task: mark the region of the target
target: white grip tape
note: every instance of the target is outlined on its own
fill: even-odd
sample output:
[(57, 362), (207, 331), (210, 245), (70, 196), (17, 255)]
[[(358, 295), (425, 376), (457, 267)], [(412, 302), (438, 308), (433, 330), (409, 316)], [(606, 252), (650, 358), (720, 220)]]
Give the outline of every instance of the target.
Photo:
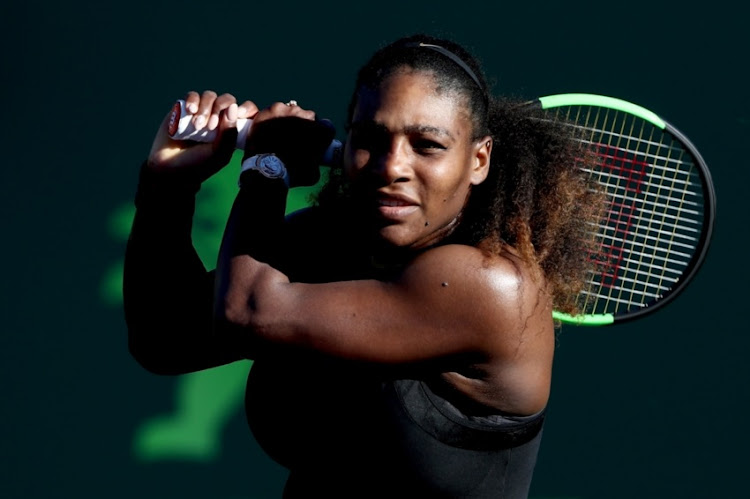
[[(197, 131), (192, 121), (193, 114), (187, 111), (185, 101), (181, 99), (176, 101), (171, 111), (168, 123), (168, 129), (170, 137), (176, 140), (189, 140), (199, 142), (212, 142), (215, 138), (217, 134), (217, 129), (211, 130), (205, 127)], [(332, 166), (338, 163), (342, 149), (342, 145), (340, 141), (334, 139), (326, 151), (321, 164)], [(245, 141), (252, 124), (252, 119), (247, 119), (237, 118), (237, 141), (236, 148), (244, 151), (245, 145)]]

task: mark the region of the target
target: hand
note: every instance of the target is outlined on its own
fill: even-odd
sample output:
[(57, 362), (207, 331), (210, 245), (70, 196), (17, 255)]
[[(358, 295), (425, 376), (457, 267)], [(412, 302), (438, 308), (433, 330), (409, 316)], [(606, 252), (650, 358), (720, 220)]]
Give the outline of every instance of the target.
[(218, 171), (229, 162), (235, 149), (237, 133), (236, 124), (238, 118), (253, 118), (258, 111), (257, 106), (249, 100), (238, 106), (235, 96), (226, 93), (219, 96), (214, 91), (206, 91), (201, 94), (190, 91), (185, 98), (187, 111), (194, 114), (192, 122), (197, 130), (205, 128), (218, 131), (216, 139), (211, 143), (199, 143), (190, 141), (174, 140), (168, 135), (168, 123), (170, 112), (166, 115), (157, 132), (147, 162), (149, 167), (158, 171), (180, 172), (193, 177), (202, 182)]
[(335, 128), (328, 120), (315, 120), (316, 114), (312, 111), (303, 109), (297, 105), (289, 105), (278, 102), (257, 113), (253, 119), (253, 123), (246, 141), (245, 158), (261, 153), (274, 153), (285, 163), (289, 175), (290, 187), (311, 186), (318, 182), (320, 175), (319, 166), (326, 150), (335, 136)]

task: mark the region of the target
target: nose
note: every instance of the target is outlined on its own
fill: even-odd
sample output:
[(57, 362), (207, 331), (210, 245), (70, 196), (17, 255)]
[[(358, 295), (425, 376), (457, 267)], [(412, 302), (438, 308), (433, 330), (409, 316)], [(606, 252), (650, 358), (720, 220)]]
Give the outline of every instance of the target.
[(385, 148), (373, 161), (373, 172), (380, 177), (386, 185), (398, 182), (405, 182), (411, 179), (413, 172), (410, 165), (409, 155), (407, 149), (406, 144), (397, 140), (391, 143), (389, 148)]

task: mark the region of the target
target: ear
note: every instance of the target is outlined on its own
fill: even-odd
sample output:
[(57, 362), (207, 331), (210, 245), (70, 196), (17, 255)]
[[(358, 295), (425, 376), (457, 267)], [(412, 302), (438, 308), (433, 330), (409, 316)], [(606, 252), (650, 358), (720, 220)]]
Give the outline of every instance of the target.
[(473, 165), (470, 174), (470, 180), (472, 185), (477, 185), (482, 183), (487, 177), (489, 171), (491, 156), (493, 142), (491, 136), (486, 136), (474, 144), (472, 159)]

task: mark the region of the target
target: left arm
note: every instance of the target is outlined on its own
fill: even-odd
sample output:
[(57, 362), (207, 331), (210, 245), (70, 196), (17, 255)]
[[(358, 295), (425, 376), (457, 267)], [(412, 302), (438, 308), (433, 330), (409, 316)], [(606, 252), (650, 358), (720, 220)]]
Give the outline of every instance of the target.
[(259, 338), (270, 343), (300, 348), (350, 360), (393, 365), (432, 360), (466, 354), (487, 360), (512, 359), (523, 327), (519, 312), (519, 278), (509, 263), (487, 267), (486, 256), (474, 247), (451, 245), (429, 250), (419, 256), (394, 281), (362, 280), (312, 284), (292, 282), (280, 271), (247, 255), (235, 255), (227, 264), (227, 285), (217, 304), (220, 327), (234, 327), (247, 342)]
[[(254, 261), (268, 263), (283, 262), (286, 257), (281, 241), (285, 230), (286, 201), (289, 187), (312, 185), (319, 180), (319, 160), (332, 140), (336, 131), (328, 123), (316, 122), (314, 113), (297, 107), (277, 103), (255, 115), (252, 128), (247, 139), (243, 163), (251, 156), (263, 153), (277, 153), (286, 165), (288, 175), (286, 179), (276, 178), (267, 178), (257, 170), (245, 170), (240, 177), (240, 189), (231, 210), (221, 245), (216, 270), (215, 293), (215, 315), (220, 319), (214, 323), (225, 337), (236, 337), (237, 329), (231, 322), (224, 320), (224, 303), (233, 278), (230, 263), (235, 256), (250, 255)], [(246, 345), (245, 352), (253, 355), (263, 337), (244, 336)]]

